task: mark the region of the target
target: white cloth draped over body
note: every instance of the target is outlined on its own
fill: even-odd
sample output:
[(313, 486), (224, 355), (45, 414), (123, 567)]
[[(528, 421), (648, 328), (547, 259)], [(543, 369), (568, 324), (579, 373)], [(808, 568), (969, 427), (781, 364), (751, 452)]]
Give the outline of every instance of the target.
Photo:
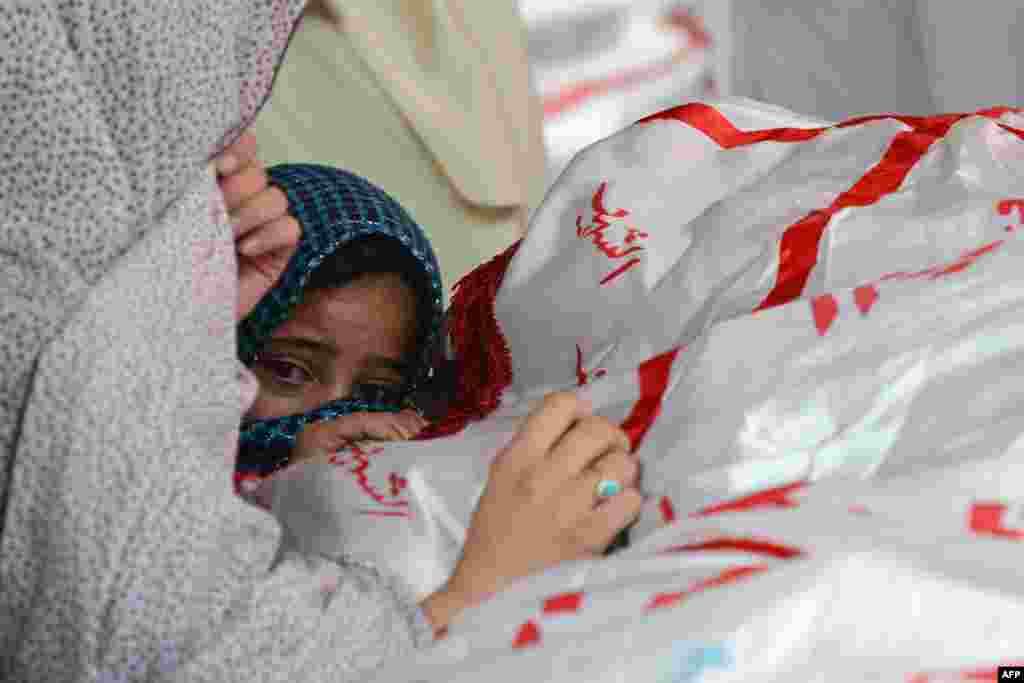
[(595, 682), (644, 681), (949, 681), (1015, 661), (1024, 651), (1024, 597), (1019, 578), (1024, 506), (1019, 483), (1024, 474), (1024, 385), (1017, 370), (1024, 359), (1024, 241), (1024, 114), (1011, 110), (932, 118), (887, 117), (835, 125), (745, 99), (687, 103), (638, 123), (582, 151), (550, 190), (505, 272), (493, 309), (510, 355), (511, 379), (495, 412), (449, 440), (386, 444), (338, 453), (333, 466), (297, 468), (273, 482), (272, 507), (306, 550), (334, 557), (344, 553), (389, 566), (419, 595), (435, 589), (454, 565), (491, 459), (514, 432), (518, 420), (550, 390), (573, 390), (590, 399), (596, 413), (622, 425), (638, 448), (646, 504), (625, 548), (607, 558), (567, 563), (529, 577), (455, 619), (443, 642), (378, 672), (380, 683), (507, 681)]
[[(239, 418), (255, 395), (255, 380), (234, 358), (235, 261), (231, 232), (208, 160), (259, 108), (300, 7), (300, 2), (65, 2), (0, 5), (0, 156), (7, 166), (0, 176), (0, 495), (0, 679), (14, 681), (349, 681), (385, 661), (379, 681), (764, 680), (931, 680), (923, 674), (988, 669), (1021, 653), (1021, 403), (1021, 234), (1024, 229), (1024, 117), (1008, 111), (926, 122), (889, 118), (839, 127), (747, 101), (692, 104), (632, 127), (582, 152), (545, 199), (506, 274), (494, 308), (510, 349), (513, 379), (495, 413), (452, 439), (384, 445), (274, 482), (275, 508), (309, 555), (292, 551), (274, 518), (233, 495), (231, 479)], [(544, 392), (574, 387), (588, 395), (598, 413), (625, 424), (638, 449), (648, 501), (627, 550), (606, 560), (569, 563), (537, 575), (458, 617), (440, 647), (415, 650), (431, 638), (413, 600), (450, 568), (492, 455)], [(323, 505), (314, 539), (286, 503), (306, 491), (305, 510)], [(415, 585), (421, 557), (433, 573)]]
[(282, 546), (280, 528), (271, 516), (236, 497), (231, 484), (239, 418), (254, 396), (256, 381), (235, 359), (236, 268), (231, 228), (208, 160), (256, 115), (303, 4), (300, 0), (161, 2), (67, 0), (47, 3), (18, 1), (0, 4), (0, 106), (5, 124), (0, 147), (0, 359), (0, 493), (4, 501), (0, 543), (0, 679), (11, 682), (352, 680), (360, 670), (409, 652), (432, 638), (409, 593), (369, 566), (302, 557)]

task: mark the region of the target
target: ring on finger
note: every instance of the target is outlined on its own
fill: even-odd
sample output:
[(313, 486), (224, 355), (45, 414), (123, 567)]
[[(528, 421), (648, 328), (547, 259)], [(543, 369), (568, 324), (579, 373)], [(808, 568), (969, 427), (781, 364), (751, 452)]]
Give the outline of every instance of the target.
[(622, 484), (616, 480), (610, 479), (603, 479), (598, 482), (596, 489), (596, 495), (599, 500), (611, 498), (619, 494), (623, 489)]

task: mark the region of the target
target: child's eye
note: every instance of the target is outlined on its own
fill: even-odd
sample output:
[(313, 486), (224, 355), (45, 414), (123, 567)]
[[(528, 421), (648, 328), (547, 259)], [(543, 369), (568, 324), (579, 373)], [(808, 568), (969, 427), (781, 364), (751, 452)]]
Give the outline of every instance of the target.
[(283, 358), (271, 355), (260, 355), (257, 362), (268, 371), (274, 380), (290, 386), (297, 386), (314, 380), (311, 374), (302, 367)]

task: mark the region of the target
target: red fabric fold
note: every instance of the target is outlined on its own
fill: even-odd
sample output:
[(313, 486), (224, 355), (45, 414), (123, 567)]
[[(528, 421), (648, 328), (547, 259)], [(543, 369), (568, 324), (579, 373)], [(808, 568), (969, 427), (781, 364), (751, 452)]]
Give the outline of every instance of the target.
[(497, 256), (473, 270), (456, 283), (448, 316), (448, 331), (458, 369), (458, 375), (456, 395), (445, 416), (425, 429), (415, 439), (424, 440), (457, 434), (470, 422), (482, 419), (494, 411), (499, 405), (502, 392), (512, 382), (512, 363), (511, 354), (495, 314), (494, 304), (506, 271), (522, 240), (519, 240)]

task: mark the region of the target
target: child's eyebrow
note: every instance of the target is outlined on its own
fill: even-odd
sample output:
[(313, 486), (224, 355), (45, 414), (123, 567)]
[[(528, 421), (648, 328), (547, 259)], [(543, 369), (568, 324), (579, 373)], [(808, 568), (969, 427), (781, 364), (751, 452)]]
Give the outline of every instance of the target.
[(304, 349), (317, 354), (325, 356), (333, 355), (338, 353), (338, 349), (330, 342), (301, 337), (277, 337), (270, 340), (270, 345), (282, 345)]

